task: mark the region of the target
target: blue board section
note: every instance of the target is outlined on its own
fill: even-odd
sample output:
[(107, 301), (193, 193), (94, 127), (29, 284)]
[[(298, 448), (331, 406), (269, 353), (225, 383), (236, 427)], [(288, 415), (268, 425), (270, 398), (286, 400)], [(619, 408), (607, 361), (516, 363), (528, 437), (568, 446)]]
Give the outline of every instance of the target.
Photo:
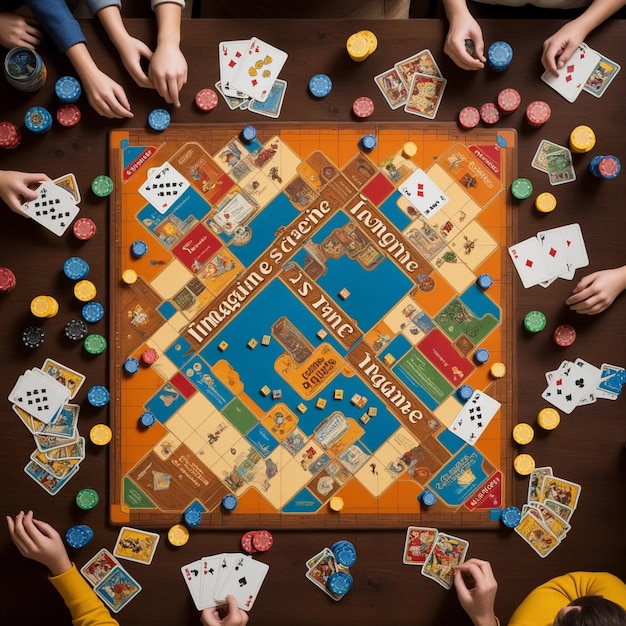
[(397, 202), (402, 197), (399, 191), (394, 191), (391, 196), (380, 205), (380, 209), (385, 216), (398, 230), (403, 231), (411, 223), (411, 219), (398, 207)]
[(500, 309), (478, 285), (473, 284), (458, 298), (472, 311), (477, 318), (481, 319), (486, 315), (492, 315), (496, 320), (500, 320)]
[(228, 389), (213, 373), (210, 366), (200, 357), (194, 357), (189, 361), (181, 371), (185, 376), (217, 409), (222, 410), (235, 397)]
[(322, 504), (313, 494), (309, 489), (306, 488), (301, 491), (289, 502), (282, 508), (282, 512), (287, 513), (312, 513), (318, 510)]
[(153, 413), (158, 421), (163, 424), (186, 402), (185, 398), (174, 386), (169, 383), (165, 383), (157, 392), (146, 404), (145, 408)]

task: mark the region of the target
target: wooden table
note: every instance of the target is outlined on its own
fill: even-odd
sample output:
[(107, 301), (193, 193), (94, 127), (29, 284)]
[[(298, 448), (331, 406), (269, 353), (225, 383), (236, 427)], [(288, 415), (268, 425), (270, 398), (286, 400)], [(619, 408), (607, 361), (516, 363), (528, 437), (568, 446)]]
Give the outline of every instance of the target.
[[(624, 75), (619, 75), (601, 100), (584, 93), (571, 105), (539, 80), (541, 43), (563, 22), (486, 20), (482, 24), (486, 42), (505, 39), (516, 51), (512, 65), (503, 75), (487, 71), (469, 74), (455, 67), (441, 51), (447, 25), (440, 21), (413, 20), (405, 22), (295, 21), (184, 21), (182, 46), (191, 67), (181, 109), (173, 113), (174, 123), (228, 122), (234, 125), (258, 121), (252, 113), (229, 111), (223, 102), (207, 117), (192, 104), (196, 91), (218, 80), (217, 42), (256, 35), (290, 53), (281, 75), (289, 84), (281, 119), (287, 121), (350, 121), (350, 104), (357, 95), (371, 95), (376, 105), (375, 119), (413, 123), (416, 119), (387, 106), (371, 79), (395, 62), (426, 47), (433, 51), (448, 83), (437, 121), (454, 121), (461, 107), (491, 101), (504, 86), (519, 89), (524, 102), (545, 99), (553, 109), (552, 119), (543, 129), (530, 129), (520, 109), (500, 125), (516, 128), (519, 134), (519, 175), (529, 177), (540, 190), (550, 190), (544, 175), (529, 166), (541, 137), (565, 145), (572, 127), (588, 123), (599, 137), (595, 153), (615, 154), (625, 161)], [(73, 129), (55, 128), (43, 137), (25, 133), (19, 150), (0, 154), (1, 168), (46, 172), (52, 177), (74, 171), (83, 191), (82, 212), (96, 221), (99, 234), (84, 246), (69, 235), (61, 239), (5, 210), (0, 238), (0, 265), (12, 267), (17, 276), (18, 288), (0, 298), (2, 325), (2, 396), (6, 398), (18, 375), (50, 355), (87, 374), (89, 384), (106, 384), (107, 357), (90, 358), (79, 345), (69, 345), (62, 333), (66, 315), (46, 321), (46, 346), (32, 353), (21, 346), (20, 333), (31, 320), (28, 308), (31, 298), (41, 293), (56, 295), (63, 310), (80, 313), (60, 268), (67, 257), (76, 254), (90, 262), (92, 278), (106, 300), (108, 204), (89, 192), (90, 180), (107, 170), (106, 134), (110, 129), (143, 125), (150, 110), (163, 104), (156, 94), (134, 87), (98, 25), (87, 22), (84, 26), (96, 62), (126, 86), (136, 119), (122, 122), (101, 119), (82, 101), (83, 120)], [(404, 530), (279, 533), (272, 549), (264, 557), (272, 568), (252, 613), (251, 624), (468, 624), (453, 591), (449, 593), (420, 576), (418, 569), (401, 564)], [(552, 576), (576, 569), (606, 570), (625, 577), (624, 496), (626, 426), (622, 399), (577, 408), (554, 433), (540, 433), (527, 448), (539, 465), (552, 465), (556, 474), (582, 484), (582, 497), (565, 542), (543, 561), (511, 531), (463, 531), (470, 544), (470, 555), (491, 560), (500, 585), (496, 609), (504, 622), (529, 590)], [(593, 363), (624, 364), (624, 296), (602, 315), (587, 318), (569, 312), (563, 304), (574, 283), (558, 280), (546, 291), (538, 287), (525, 290), (518, 281), (515, 316), (519, 322), (517, 361), (509, 370), (517, 380), (519, 421), (532, 421), (543, 404), (544, 372), (556, 368), (562, 359), (581, 357)], [(82, 515), (72, 500), (81, 487), (94, 487), (104, 499), (107, 493), (107, 450), (91, 448), (72, 484), (53, 499), (22, 473), (33, 443), (5, 400), (1, 500), (5, 515), (29, 508), (63, 532), (73, 523), (89, 523), (97, 533), (93, 545), (111, 547), (119, 529), (107, 525), (106, 506)], [(623, 264), (625, 175), (609, 182), (593, 178), (587, 171), (588, 154), (576, 159), (578, 181), (556, 188), (559, 205), (554, 213), (543, 216), (533, 210), (531, 199), (519, 204), (517, 233), (520, 241), (540, 230), (574, 222), (582, 225), (591, 265), (578, 274)], [(195, 536), (184, 548), (172, 549), (164, 539), (151, 566), (128, 565), (144, 591), (119, 614), (123, 624), (197, 624), (197, 617), (178, 568), (204, 554), (238, 550), (239, 532), (214, 530)], [(2, 623), (67, 624), (68, 616), (52, 586), (45, 582), (43, 567), (21, 558), (2, 529)], [(358, 551), (354, 588), (342, 601), (335, 604), (305, 579), (305, 560), (339, 537), (353, 541)], [(67, 61), (45, 46), (41, 50), (49, 71), (48, 84), (37, 94), (21, 94), (5, 84), (0, 106), (0, 118), (20, 124), (26, 109), (36, 103), (56, 109), (52, 88), (56, 78), (72, 71)], [(563, 322), (573, 323), (579, 334), (572, 348), (557, 349), (548, 332), (529, 338), (520, 327), (523, 314), (532, 308), (544, 311), (551, 327)], [(626, 22), (609, 21), (588, 38), (589, 45), (623, 65)], [(376, 32), (379, 50), (363, 64), (352, 63), (343, 49), (347, 36), (365, 27)], [(331, 74), (335, 86), (330, 96), (314, 103), (305, 92), (309, 76), (319, 72)], [(82, 389), (80, 427), (83, 433), (104, 417), (102, 411), (89, 408)], [(129, 31), (151, 44), (154, 40), (152, 21), (128, 20)], [(526, 501), (527, 480), (516, 481), (518, 503)], [(80, 566), (95, 550), (88, 549), (73, 556)]]

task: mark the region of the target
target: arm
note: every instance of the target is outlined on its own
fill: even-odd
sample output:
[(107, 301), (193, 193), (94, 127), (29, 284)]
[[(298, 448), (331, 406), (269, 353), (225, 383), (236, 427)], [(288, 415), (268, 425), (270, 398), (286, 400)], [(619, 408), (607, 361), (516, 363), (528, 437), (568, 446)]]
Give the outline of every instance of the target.
[[(459, 67), (469, 70), (477, 70), (483, 68), (486, 61), (484, 54), (484, 42), (480, 26), (471, 14), (464, 0), (443, 0), (444, 7), (449, 23), (449, 28), (444, 47), (444, 51)], [(465, 48), (465, 39), (470, 39), (474, 42), (476, 58), (472, 57)]]
[(0, 45), (5, 48), (10, 49), (14, 47), (25, 47), (33, 49), (41, 43), (42, 35), (35, 20), (25, 18), (12, 12), (0, 12)]
[(499, 626), (499, 621), (495, 614), (495, 599), (498, 585), (489, 562), (477, 559), (471, 559), (455, 569), (454, 582), (460, 604), (469, 616), (475, 626)]
[(181, 19), (183, 2), (151, 0), (156, 15), (158, 32), (157, 37), (157, 46), (151, 61), (148, 75), (157, 92), (168, 102), (180, 108), (179, 92), (187, 81), (187, 63), (180, 49), (180, 35)]
[(227, 595), (227, 606), (218, 608), (216, 607), (205, 609), (201, 612), (200, 619), (201, 623), (205, 626), (245, 626), (248, 621), (248, 614), (238, 607), (236, 599), (231, 595)]
[(35, 185), (50, 178), (44, 173), (29, 173), (0, 170), (0, 196), (11, 210), (22, 215), (24, 215), (21, 209), (22, 204), (26, 201), (33, 200), (37, 197), (37, 192), (28, 185)]
[(619, 294), (626, 288), (626, 266), (594, 272), (580, 280), (565, 303), (572, 310), (582, 314), (597, 314), (608, 308)]
[(66, 52), (69, 47), (80, 42), (85, 42), (85, 38), (79, 25), (66, 4), (65, 0), (24, 0), (24, 4), (29, 7), (41, 26), (51, 38), (55, 44), (62, 52)]
[(625, 0), (595, 0), (580, 16), (569, 22), (544, 42), (541, 61), (545, 69), (549, 70), (553, 75), (558, 76), (558, 69), (562, 68), (577, 48), (579, 44), (583, 42), (587, 35), (625, 4)]

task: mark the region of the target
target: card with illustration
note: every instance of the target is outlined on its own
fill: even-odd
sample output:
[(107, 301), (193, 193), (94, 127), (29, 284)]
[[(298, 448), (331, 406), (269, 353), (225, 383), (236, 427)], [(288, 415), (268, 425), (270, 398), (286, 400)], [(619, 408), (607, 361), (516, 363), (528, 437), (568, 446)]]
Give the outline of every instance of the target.
[(430, 554), (425, 561), (421, 571), (423, 575), (432, 579), (445, 588), (450, 589), (453, 584), (455, 568), (463, 563), (469, 546), (468, 542), (462, 539), (443, 533), (439, 533)]
[(407, 531), (403, 555), (403, 563), (411, 565), (423, 565), (430, 553), (435, 542), (438, 533), (437, 529), (428, 527), (410, 526)]
[(111, 610), (116, 613), (120, 611), (125, 605), (141, 591), (141, 587), (137, 581), (127, 572), (121, 566), (117, 566), (101, 581), (97, 585), (94, 589), (96, 593)]
[(80, 570), (84, 577), (94, 586), (101, 582), (116, 566), (120, 566), (119, 562), (108, 550), (103, 548), (90, 559)]
[(430, 119), (435, 119), (447, 83), (446, 79), (436, 76), (416, 73), (413, 78), (404, 110), (409, 113)]
[(160, 538), (159, 534), (147, 531), (126, 527), (122, 527), (117, 538), (113, 553), (117, 557), (137, 562), (148, 566), (152, 561)]

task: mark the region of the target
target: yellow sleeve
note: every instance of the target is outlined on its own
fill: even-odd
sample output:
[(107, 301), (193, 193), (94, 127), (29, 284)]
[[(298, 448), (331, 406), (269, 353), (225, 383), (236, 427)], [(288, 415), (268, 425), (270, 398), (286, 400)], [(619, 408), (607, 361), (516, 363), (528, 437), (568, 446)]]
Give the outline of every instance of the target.
[(118, 622), (111, 616), (110, 612), (78, 571), (74, 563), (71, 569), (57, 576), (49, 577), (50, 581), (60, 594), (71, 613), (73, 626), (119, 626)]
[(558, 611), (573, 600), (586, 595), (597, 595), (611, 600), (626, 609), (626, 586), (620, 579), (609, 573), (597, 572), (574, 572), (551, 579), (531, 592), (514, 613), (508, 626), (551, 626)]

